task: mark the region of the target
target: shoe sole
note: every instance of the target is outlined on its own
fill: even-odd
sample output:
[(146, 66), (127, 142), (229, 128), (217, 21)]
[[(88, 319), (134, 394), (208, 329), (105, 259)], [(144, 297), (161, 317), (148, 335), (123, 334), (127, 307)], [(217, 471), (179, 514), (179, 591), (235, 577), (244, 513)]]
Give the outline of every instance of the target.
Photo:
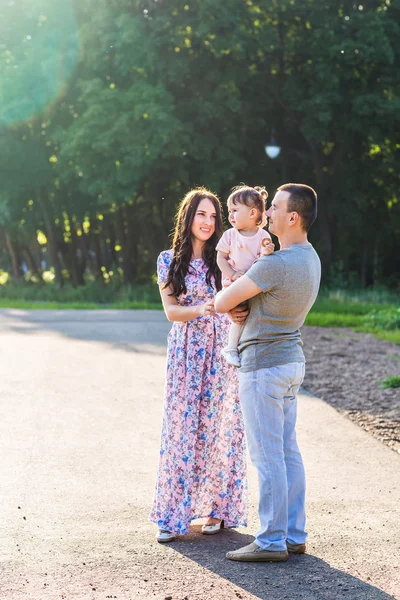
[(257, 556), (257, 554), (253, 556), (248, 554), (248, 556), (244, 555), (236, 557), (232, 556), (225, 556), (229, 560), (244, 562), (286, 562), (288, 559), (288, 555), (282, 555), (279, 557), (268, 556), (268, 557)]
[(213, 535), (221, 533), (221, 528), (217, 529), (219, 530), (211, 531), (202, 531), (202, 534), (205, 535)]
[(156, 541), (159, 543), (163, 544), (171, 542), (175, 540), (176, 538), (176, 536), (171, 537), (166, 539), (163, 539), (156, 537)]
[(224, 521), (223, 519), (220, 523), (220, 527), (217, 529), (213, 531), (208, 531), (201, 529), (201, 533), (204, 535), (212, 535), (219, 534), (224, 528)]
[(306, 552), (306, 546), (304, 545), (301, 545), (292, 547), (287, 546), (287, 548), (288, 552), (292, 554), (305, 554)]

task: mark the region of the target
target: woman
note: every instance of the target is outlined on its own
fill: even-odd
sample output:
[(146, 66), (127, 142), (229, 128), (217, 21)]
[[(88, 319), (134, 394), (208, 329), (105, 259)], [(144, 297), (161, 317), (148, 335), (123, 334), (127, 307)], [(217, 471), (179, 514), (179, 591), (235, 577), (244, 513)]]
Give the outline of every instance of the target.
[(181, 202), (177, 215), (172, 250), (162, 252), (158, 259), (158, 282), (166, 316), (173, 324), (168, 337), (167, 372), (159, 468), (155, 496), (150, 519), (158, 525), (157, 542), (170, 542), (179, 534), (186, 534), (193, 519), (209, 517), (202, 529), (203, 534), (217, 534), (223, 526), (232, 527), (246, 525), (247, 511), (247, 498), (246, 467), (242, 418), (239, 406), (237, 376), (234, 368), (226, 364), (221, 357), (221, 350), (226, 345), (229, 323), (227, 317), (214, 312), (214, 296), (221, 287), (221, 275), (216, 262), (216, 245), (222, 233), (222, 219), (220, 202), (217, 197), (205, 188), (198, 188), (189, 192)]

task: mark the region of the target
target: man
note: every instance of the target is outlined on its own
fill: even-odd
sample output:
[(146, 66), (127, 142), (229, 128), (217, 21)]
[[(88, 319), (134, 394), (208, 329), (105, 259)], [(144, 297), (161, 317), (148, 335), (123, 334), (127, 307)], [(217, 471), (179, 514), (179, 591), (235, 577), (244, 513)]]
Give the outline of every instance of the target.
[[(257, 260), (247, 273), (218, 295), (215, 302), (217, 312), (228, 312), (241, 303), (250, 299), (250, 312), (244, 326), (239, 345), (241, 364), (239, 375), (239, 391), (250, 457), (258, 472), (259, 482), (259, 515), (261, 526), (252, 544), (226, 554), (228, 559), (240, 561), (286, 561), (289, 552), (304, 553), (306, 549), (305, 512), (305, 477), (302, 459), (296, 440), (295, 426), (296, 422), (297, 394), (304, 377), (304, 357), (299, 329), (302, 325), (317, 296), (321, 272), (320, 260), (312, 245), (308, 242), (307, 234), (317, 215), (317, 195), (311, 187), (301, 184), (285, 184), (279, 188), (267, 213), (270, 232), (279, 238), (280, 250)], [(235, 321), (241, 321), (236, 309), (232, 315)]]

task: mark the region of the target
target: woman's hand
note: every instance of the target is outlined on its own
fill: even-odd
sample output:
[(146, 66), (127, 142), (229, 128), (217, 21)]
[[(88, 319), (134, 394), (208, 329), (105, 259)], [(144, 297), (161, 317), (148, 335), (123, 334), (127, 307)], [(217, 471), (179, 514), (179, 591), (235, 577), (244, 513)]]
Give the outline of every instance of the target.
[(215, 314), (214, 303), (214, 299), (210, 300), (205, 303), (198, 306), (199, 310), (199, 316), (214, 316)]
[(230, 320), (234, 323), (239, 324), (243, 324), (247, 317), (249, 313), (249, 308), (247, 304), (246, 302), (246, 304), (242, 304), (234, 308), (230, 311), (227, 313)]
[(192, 305), (184, 306), (180, 305), (175, 297), (171, 295), (172, 291), (171, 287), (167, 288), (163, 288), (160, 284), (160, 291), (164, 309), (168, 321), (173, 322), (182, 322), (182, 323), (191, 321), (201, 316), (215, 316), (215, 312), (214, 303), (215, 299), (213, 298), (202, 304), (198, 305)]

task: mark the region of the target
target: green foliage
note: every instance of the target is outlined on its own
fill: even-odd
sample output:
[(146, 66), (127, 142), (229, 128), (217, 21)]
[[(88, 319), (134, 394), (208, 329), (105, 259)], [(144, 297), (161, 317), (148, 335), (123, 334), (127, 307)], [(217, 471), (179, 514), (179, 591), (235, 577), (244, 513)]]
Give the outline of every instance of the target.
[(0, 111), (0, 126), (18, 124), (34, 118), (57, 100), (76, 65), (78, 54), (78, 34), (74, 11), (69, 2), (45, 0), (35, 0), (34, 3), (28, 0), (21, 0), (17, 2), (2, 3), (0, 15), (0, 96), (1, 100)]
[(312, 313), (334, 313), (337, 315), (360, 316), (369, 314), (373, 310), (381, 307), (375, 304), (355, 302), (353, 300), (343, 301), (344, 300), (338, 301), (336, 299), (326, 298), (322, 297), (319, 297), (312, 309)]
[(160, 304), (134, 300), (125, 302), (120, 302), (104, 305), (104, 304), (85, 302), (43, 302), (25, 301), (5, 299), (0, 298), (0, 308), (8, 308), (30, 310), (28, 309), (41, 310), (68, 310), (72, 309), (79, 310), (97, 310), (101, 309), (130, 310), (160, 310), (161, 306)]
[(352, 328), (362, 325), (362, 318), (356, 314), (344, 314), (341, 312), (337, 313), (333, 312), (315, 312), (312, 310), (307, 317), (305, 324), (310, 326), (327, 327), (348, 327)]
[(45, 283), (41, 285), (31, 284), (18, 284), (8, 283), (0, 287), (0, 306), (18, 307), (19, 303), (32, 303), (32, 308), (37, 303), (48, 303), (52, 305), (56, 303), (65, 304), (77, 303), (89, 307), (97, 307), (101, 305), (108, 305), (119, 306), (128, 308), (133, 307), (154, 307), (161, 308), (158, 286), (154, 284), (146, 284), (131, 286), (123, 285), (119, 282), (113, 282), (106, 284), (95, 281), (76, 288), (67, 283), (61, 291), (54, 283)]
[[(376, 338), (395, 343), (400, 345), (400, 327), (392, 325), (396, 318), (392, 315), (398, 315), (398, 305), (388, 305), (383, 310), (381, 304), (374, 304), (367, 301), (374, 298), (373, 289), (368, 292), (347, 293), (347, 298), (340, 290), (334, 291), (322, 290), (316, 302), (307, 317), (305, 324), (310, 326), (348, 328), (365, 333), (370, 333)], [(384, 290), (379, 289), (375, 300), (385, 295)], [(390, 293), (386, 293), (386, 299), (395, 300)]]
[[(310, 238), (323, 258), (323, 273), (327, 283), (346, 290), (383, 284), (398, 291), (400, 280), (397, 257), (400, 228), (400, 148), (395, 134), (400, 124), (400, 19), (398, 3), (379, 0), (361, 5), (335, 0), (328, 3), (319, 0), (254, 2), (194, 0), (190, 3), (172, 0), (130, 2), (122, 0), (25, 1), (5, 4), (0, 10), (0, 258), (0, 266), (20, 279), (25, 262), (40, 281), (41, 261), (54, 268), (58, 287), (67, 281), (79, 287), (94, 277), (102, 284), (112, 272), (119, 272), (128, 284), (151, 280), (159, 251), (169, 246), (169, 236), (177, 203), (190, 186), (208, 185), (225, 199), (230, 188), (241, 181), (265, 185), (271, 191), (285, 180), (299, 180), (316, 187), (319, 197), (319, 216)], [(283, 151), (275, 162), (266, 158), (264, 149), (273, 132)], [(37, 230), (44, 233), (48, 242), (38, 249)]]
[(392, 388), (396, 388), (400, 387), (400, 376), (391, 376), (384, 379), (380, 382), (380, 387), (384, 389)]
[(359, 288), (351, 289), (340, 289), (322, 287), (319, 292), (317, 303), (324, 301), (331, 301), (339, 305), (354, 306), (355, 310), (358, 305), (360, 310), (365, 310), (364, 314), (373, 310), (379, 310), (384, 305), (397, 305), (399, 302), (399, 294), (383, 286), (376, 286), (372, 288), (363, 289)]
[(400, 329), (400, 307), (393, 307), (380, 310), (374, 311), (366, 315), (363, 320), (363, 324), (367, 327), (388, 330), (393, 330)]

